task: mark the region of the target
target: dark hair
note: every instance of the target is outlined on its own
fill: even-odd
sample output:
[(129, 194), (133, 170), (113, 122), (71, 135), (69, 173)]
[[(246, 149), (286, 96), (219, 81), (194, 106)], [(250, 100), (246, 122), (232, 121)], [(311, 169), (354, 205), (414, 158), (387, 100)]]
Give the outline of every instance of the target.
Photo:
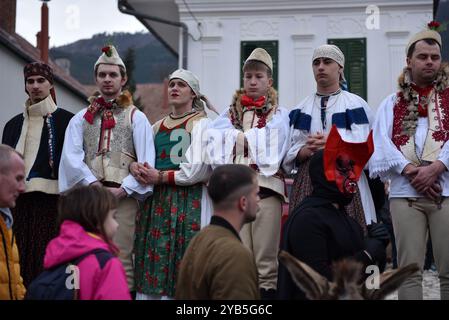
[(411, 58), (415, 49), (416, 45), (417, 42), (421, 41), (421, 40), (426, 42), (428, 45), (432, 45), (437, 44), (441, 51), (441, 47), (440, 45), (436, 40), (429, 38), (424, 38), (426, 39), (422, 39), (415, 42), (409, 47), (407, 54), (407, 58)]
[(272, 78), (272, 70), (264, 63), (260, 61), (254, 60), (250, 60), (246, 62), (245, 63), (243, 67), (243, 72), (245, 72), (249, 70), (262, 70), (266, 71), (268, 78)]
[(90, 186), (76, 187), (69, 190), (60, 196), (58, 206), (58, 222), (59, 226), (66, 220), (74, 221), (82, 226), (86, 232), (91, 232), (100, 235), (113, 252), (117, 253), (115, 247), (108, 238), (104, 229), (104, 224), (107, 218), (109, 211), (117, 208), (118, 202), (115, 196), (105, 188), (101, 186), (92, 185)]
[(248, 191), (244, 192), (245, 187), (253, 186), (256, 178), (256, 172), (251, 168), (245, 165), (237, 164), (221, 165), (214, 170), (209, 180), (208, 187), (208, 193), (213, 202), (214, 206), (219, 205), (228, 200), (233, 196), (236, 196), (236, 192), (242, 190), (238, 196), (244, 195)]
[[(120, 73), (122, 78), (125, 78), (127, 75), (125, 68), (122, 67), (124, 66), (116, 65), (119, 67)], [(97, 65), (96, 64), (94, 71), (95, 78), (97, 75), (98, 69), (101, 64), (103, 64), (105, 63), (101, 63)]]

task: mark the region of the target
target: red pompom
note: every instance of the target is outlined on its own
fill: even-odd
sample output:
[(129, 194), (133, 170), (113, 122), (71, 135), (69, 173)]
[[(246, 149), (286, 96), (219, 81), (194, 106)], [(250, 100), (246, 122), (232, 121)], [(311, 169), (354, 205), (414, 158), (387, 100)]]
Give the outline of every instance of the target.
[(429, 29), (434, 30), (438, 29), (440, 27), (440, 23), (436, 21), (432, 21), (428, 23), (428, 25)]

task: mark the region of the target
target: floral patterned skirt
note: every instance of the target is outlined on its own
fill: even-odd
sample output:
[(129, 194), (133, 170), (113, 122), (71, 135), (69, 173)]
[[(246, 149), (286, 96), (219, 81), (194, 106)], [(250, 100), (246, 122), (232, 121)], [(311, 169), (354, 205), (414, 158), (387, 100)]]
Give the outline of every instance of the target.
[(142, 210), (138, 213), (136, 222), (135, 257), (135, 283), (137, 292), (149, 295), (156, 295), (173, 297), (175, 293), (176, 278), (182, 257), (192, 237), (200, 230), (201, 220), (201, 209), (202, 183), (186, 187), (181, 186), (159, 185), (155, 186), (153, 195), (147, 199)]

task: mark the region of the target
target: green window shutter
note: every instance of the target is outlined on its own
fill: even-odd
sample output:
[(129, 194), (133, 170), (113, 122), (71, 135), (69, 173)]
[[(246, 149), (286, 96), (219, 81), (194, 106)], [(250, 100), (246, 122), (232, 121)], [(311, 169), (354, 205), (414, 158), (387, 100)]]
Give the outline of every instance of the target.
[(345, 55), (345, 67), (344, 71), (345, 77), (348, 83), (348, 87), (349, 91), (360, 96), (367, 101), (367, 82), (366, 59), (366, 38), (353, 38), (351, 39), (328, 39), (328, 43), (338, 46)]
[(241, 43), (240, 74), (240, 87), (243, 87), (243, 70), (242, 72), (243, 65), (246, 59), (251, 53), (255, 49), (259, 47), (265, 49), (269, 53), (272, 58), (273, 64), (273, 87), (278, 91), (278, 41), (272, 40), (274, 41), (242, 41)]

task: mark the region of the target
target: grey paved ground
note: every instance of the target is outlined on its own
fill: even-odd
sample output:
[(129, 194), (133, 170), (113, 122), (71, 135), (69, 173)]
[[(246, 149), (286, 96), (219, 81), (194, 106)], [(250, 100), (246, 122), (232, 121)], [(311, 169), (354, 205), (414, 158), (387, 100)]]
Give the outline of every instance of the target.
[[(424, 300), (439, 300), (440, 298), (440, 289), (438, 277), (436, 271), (429, 270), (425, 270), (423, 274), (423, 292)], [(397, 300), (397, 292), (395, 292), (387, 297), (386, 299), (389, 300)]]

